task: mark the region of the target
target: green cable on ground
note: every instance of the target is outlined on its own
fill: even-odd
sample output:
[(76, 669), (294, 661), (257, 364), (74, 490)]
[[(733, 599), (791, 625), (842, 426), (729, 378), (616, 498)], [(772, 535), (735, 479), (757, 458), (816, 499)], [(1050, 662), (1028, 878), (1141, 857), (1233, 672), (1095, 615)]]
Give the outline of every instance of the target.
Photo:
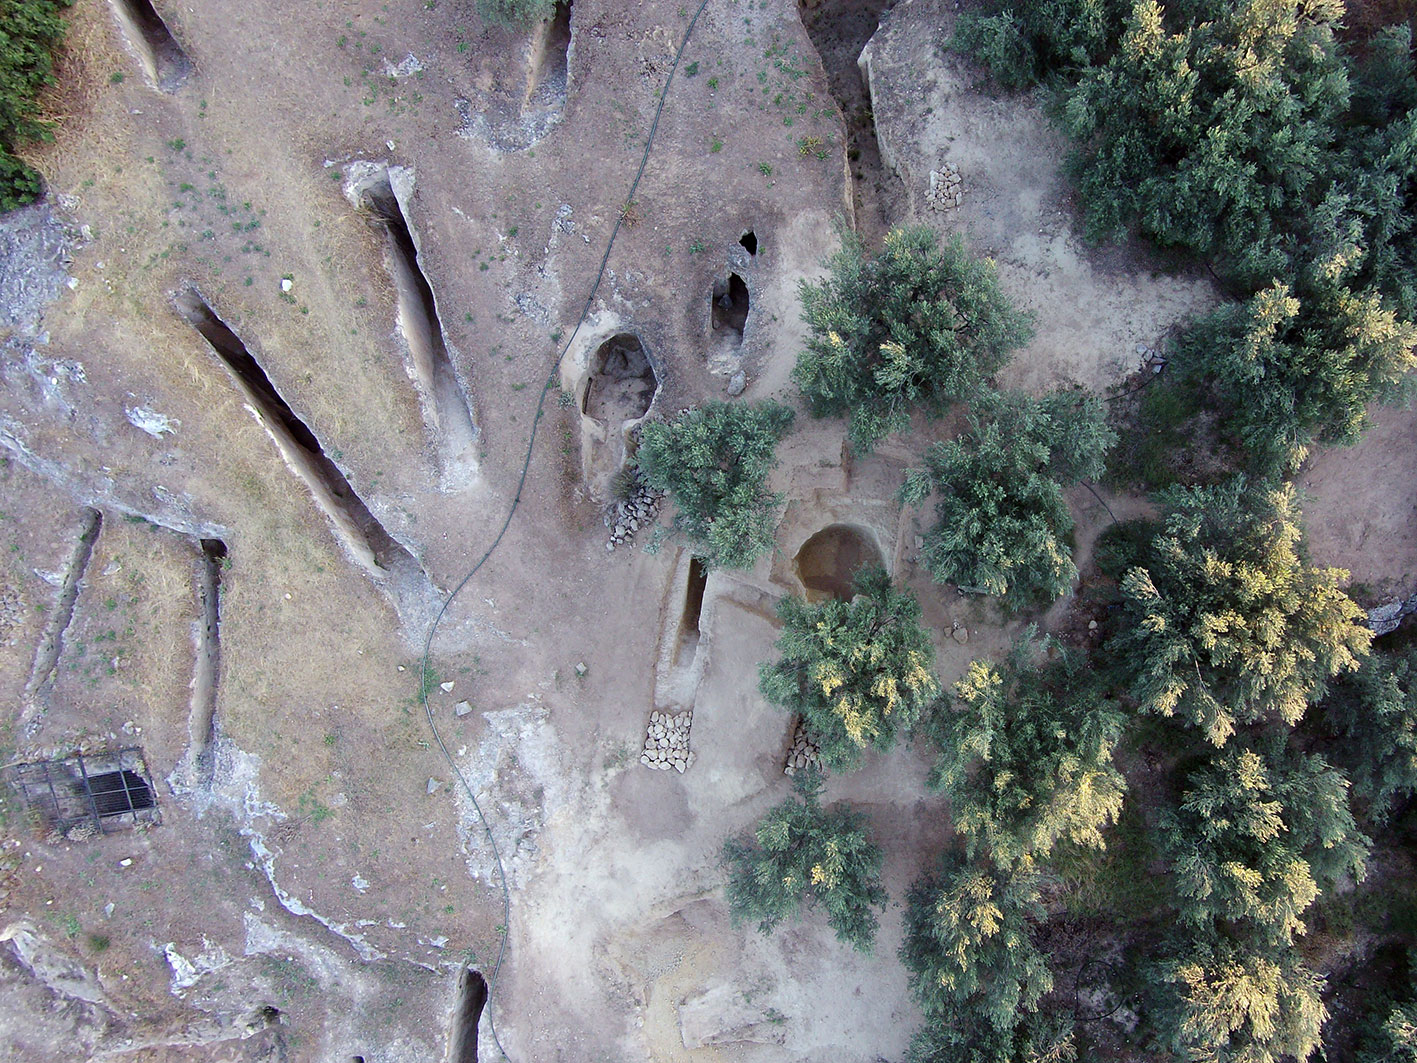
[[(422, 656), (420, 675), (420, 697), (430, 730), (442, 755), (471, 802), (491, 846), (498, 872), (503, 900), (502, 932), (496, 959), (487, 981), (487, 1008), (491, 1005), (494, 988), (504, 958), (510, 926), (510, 893), (504, 864), (489, 823), (472, 789), (455, 762), (437, 728), (428, 698), (431, 675), (429, 667), (432, 640), (450, 605), (491, 556), (502, 540), (519, 505), (528, 474), (536, 435), (543, 414), (546, 397), (554, 385), (561, 363), (588, 315), (603, 278), (614, 243), (623, 221), (622, 214), (617, 217), (595, 278), (574, 328), (552, 363), (538, 401), (516, 492), (499, 531), (489, 547), (446, 598), (428, 629)], [(682, 56), (698, 20), (710, 0), (701, 0), (682, 37), (660, 96), (638, 169), (625, 198), (627, 204), (632, 201), (646, 167), (661, 115)], [(493, 1013), (488, 1009), (488, 1023), (495, 1043), (503, 1059), (510, 1061), (497, 1033)]]

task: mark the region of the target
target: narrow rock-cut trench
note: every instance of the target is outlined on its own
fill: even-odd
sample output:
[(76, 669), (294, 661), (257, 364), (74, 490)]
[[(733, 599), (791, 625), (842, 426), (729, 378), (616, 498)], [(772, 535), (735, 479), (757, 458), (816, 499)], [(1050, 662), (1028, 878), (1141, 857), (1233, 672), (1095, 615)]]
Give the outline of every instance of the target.
[(567, 92), (569, 72), (569, 53), (572, 41), (570, 0), (560, 0), (555, 5), (552, 16), (540, 24), (533, 39), (528, 73), (526, 94), (522, 104), (524, 109), (539, 100), (544, 104), (564, 101)]
[(332, 523), (336, 537), (360, 565), (381, 581), (390, 576), (401, 582), (427, 579), (415, 558), (384, 529), (342, 473), (326, 455), (314, 433), (293, 411), (241, 340), (212, 310), (195, 288), (188, 287), (174, 300), (178, 312), (201, 334), (225, 366), (238, 389), (275, 444), (289, 468), (305, 483), (317, 505)]
[(846, 121), (848, 162), (852, 176), (855, 223), (857, 231), (869, 245), (879, 244), (897, 210), (897, 201), (900, 197), (899, 179), (884, 167), (880, 154), (868, 86), (857, 60), (895, 0), (798, 0), (803, 25), (821, 59), (831, 91)]
[(26, 692), (29, 697), (35, 696), (52, 681), (63, 646), (63, 637), (72, 620), (76, 601), (102, 525), (102, 518), (98, 509), (86, 508), (83, 513), (78, 536), (63, 570), (56, 600), (37, 649)]
[(447, 1063), (478, 1063), (478, 1024), (488, 998), (487, 984), (481, 973), (470, 967), (464, 969), (459, 978), (452, 1015)]
[(215, 711), (220, 662), (220, 604), (221, 572), (227, 556), (227, 547), (221, 539), (202, 539), (200, 543), (200, 556), (197, 581), (199, 614), (193, 633), (195, 657), (188, 722), (189, 742), (185, 766), (189, 782), (194, 784), (210, 779), (210, 759), (208, 755), (215, 732)]
[(477, 472), (477, 444), (479, 436), (465, 389), (457, 373), (447, 345), (433, 289), (422, 268), (416, 238), (390, 178), (388, 168), (380, 170), (362, 186), (362, 199), (383, 224), (388, 237), (390, 270), (395, 281), (399, 327), (407, 341), (413, 374), (419, 389), (425, 415), (435, 439), (442, 477), (448, 485), (463, 484)]
[(150, 0), (110, 0), (110, 5), (125, 37), (137, 55), (148, 81), (164, 92), (174, 92), (184, 82), (191, 70), (190, 60), (152, 4)]
[(706, 588), (708, 571), (705, 563), (700, 557), (692, 557), (685, 592), (684, 606), (679, 635), (679, 644), (676, 665), (686, 667), (692, 664), (699, 645), (701, 633), (700, 623)]

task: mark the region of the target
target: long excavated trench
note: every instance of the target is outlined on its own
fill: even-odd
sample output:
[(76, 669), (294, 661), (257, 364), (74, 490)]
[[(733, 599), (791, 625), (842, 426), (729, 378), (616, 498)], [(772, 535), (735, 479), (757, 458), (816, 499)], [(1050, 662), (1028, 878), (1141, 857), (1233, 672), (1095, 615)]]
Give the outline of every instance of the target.
[(164, 92), (174, 92), (185, 80), (191, 71), (191, 62), (150, 0), (110, 0), (110, 5), (124, 35), (137, 55), (149, 82)]
[(266, 429), (289, 468), (305, 483), (318, 507), (331, 522), (337, 539), (369, 574), (382, 581), (392, 576), (396, 581), (421, 584), (427, 577), (411, 553), (390, 536), (325, 452), (314, 433), (293, 411), (241, 340), (212, 310), (195, 288), (186, 288), (174, 299), (177, 311), (201, 334), (219, 358), (260, 424)]
[(478, 463), (477, 446), (479, 434), (465, 389), (450, 355), (432, 286), (421, 266), (417, 240), (387, 167), (378, 170), (358, 187), (361, 200), (381, 222), (387, 234), (389, 267), (395, 283), (399, 326), (407, 343), (413, 376), (419, 389), (425, 416), (435, 440), (442, 477), (447, 486), (463, 485), (476, 474)]
[(845, 118), (848, 162), (852, 178), (856, 230), (871, 244), (878, 243), (888, 229), (891, 217), (897, 214), (896, 200), (900, 197), (899, 179), (883, 165), (875, 127), (869, 90), (858, 60), (885, 15), (894, 6), (894, 0), (798, 0), (802, 22), (822, 62), (831, 91)]
[(83, 513), (78, 534), (64, 568), (56, 600), (37, 649), (26, 691), (28, 697), (35, 697), (52, 681), (62, 649), (64, 634), (72, 620), (80, 588), (102, 526), (102, 515), (96, 508), (86, 508)]
[(221, 539), (201, 539), (197, 581), (199, 617), (194, 629), (195, 660), (189, 712), (189, 743), (185, 766), (188, 779), (193, 784), (210, 780), (210, 748), (214, 737), (216, 697), (220, 663), (220, 602), (221, 572), (227, 556), (227, 546)]
[(459, 978), (452, 1017), (448, 1049), (447, 1063), (478, 1063), (478, 1027), (481, 1015), (488, 998), (488, 989), (486, 981), (481, 972), (467, 966), (462, 971)]

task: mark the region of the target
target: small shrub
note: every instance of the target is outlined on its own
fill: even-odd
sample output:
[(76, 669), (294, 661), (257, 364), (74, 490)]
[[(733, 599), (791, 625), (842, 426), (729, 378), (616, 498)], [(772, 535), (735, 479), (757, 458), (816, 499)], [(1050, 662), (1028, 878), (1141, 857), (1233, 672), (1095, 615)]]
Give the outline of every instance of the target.
[(674, 526), (712, 567), (748, 568), (772, 548), (782, 497), (767, 490), (767, 475), (776, 465), (775, 447), (792, 423), (793, 410), (771, 401), (750, 404), (715, 401), (683, 412), (674, 422), (652, 422), (643, 426), (636, 461), (649, 485), (670, 494), (676, 506)]
[(62, 12), (73, 0), (0, 0), (0, 212), (12, 210), (35, 200), (42, 194), (43, 186), (38, 175), (12, 154), (23, 140), (52, 140), (51, 128), (40, 119), (37, 98), (44, 88), (54, 83), (53, 56), (63, 39), (67, 27)]
[(524, 27), (541, 20), (551, 17), (555, 9), (555, 0), (476, 0), (476, 9), (479, 16), (486, 23), (503, 26)]
[(939, 416), (954, 401), (973, 397), (1013, 351), (1031, 338), (1030, 317), (1014, 310), (1000, 289), (993, 263), (970, 255), (958, 236), (942, 248), (934, 231), (924, 226), (890, 231), (878, 258), (869, 258), (858, 236), (842, 232), (842, 249), (828, 260), (831, 275), (821, 282), (801, 284), (802, 314), (810, 332), (805, 351), (799, 353), (793, 375), (814, 416), (849, 416), (849, 441), (858, 452), (870, 451), (882, 437), (907, 427), (913, 407)]
[(758, 929), (765, 934), (796, 913), (804, 900), (822, 905), (838, 939), (862, 952), (870, 952), (878, 922), (872, 908), (884, 908), (886, 894), (880, 883), (882, 851), (868, 840), (862, 815), (839, 805), (824, 811), (819, 802), (821, 783), (816, 773), (804, 772), (793, 782), (799, 801), (790, 800), (771, 809), (754, 830), (754, 844), (731, 840), (725, 843), (722, 860), (731, 871), (726, 893), (733, 921), (758, 920)]

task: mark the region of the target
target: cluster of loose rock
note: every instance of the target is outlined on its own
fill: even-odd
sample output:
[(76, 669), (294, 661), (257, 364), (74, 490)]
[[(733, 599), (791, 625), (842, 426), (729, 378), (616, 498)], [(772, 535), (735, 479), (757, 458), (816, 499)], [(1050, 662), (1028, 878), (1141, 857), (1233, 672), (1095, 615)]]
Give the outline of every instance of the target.
[(946, 211), (958, 208), (962, 203), (963, 188), (961, 175), (953, 164), (945, 163), (942, 169), (930, 171), (929, 185), (926, 195), (927, 201), (932, 208), (938, 211)]
[(799, 718), (796, 725), (792, 742), (786, 759), (784, 773), (790, 777), (800, 770), (813, 769), (819, 773), (824, 772), (819, 746), (808, 734), (803, 721)]
[(1417, 613), (1417, 593), (1410, 597), (1390, 602), (1372, 609), (1368, 610), (1368, 624), (1376, 636), (1384, 635), (1396, 630), (1406, 616)]
[(1138, 344), (1136, 350), (1140, 360), (1139, 371), (1160, 374), (1167, 362), (1166, 357), (1156, 350), (1144, 344)]
[(693, 764), (696, 755), (689, 749), (692, 718), (692, 709), (676, 714), (652, 712), (647, 730), (644, 748), (640, 761), (644, 765), (654, 770), (675, 770), (682, 773)]
[(643, 475), (636, 470), (634, 486), (627, 497), (614, 503), (607, 508), (604, 519), (610, 535), (606, 545), (607, 552), (611, 552), (619, 545), (630, 540), (641, 527), (647, 526), (654, 521), (663, 496), (643, 480)]

